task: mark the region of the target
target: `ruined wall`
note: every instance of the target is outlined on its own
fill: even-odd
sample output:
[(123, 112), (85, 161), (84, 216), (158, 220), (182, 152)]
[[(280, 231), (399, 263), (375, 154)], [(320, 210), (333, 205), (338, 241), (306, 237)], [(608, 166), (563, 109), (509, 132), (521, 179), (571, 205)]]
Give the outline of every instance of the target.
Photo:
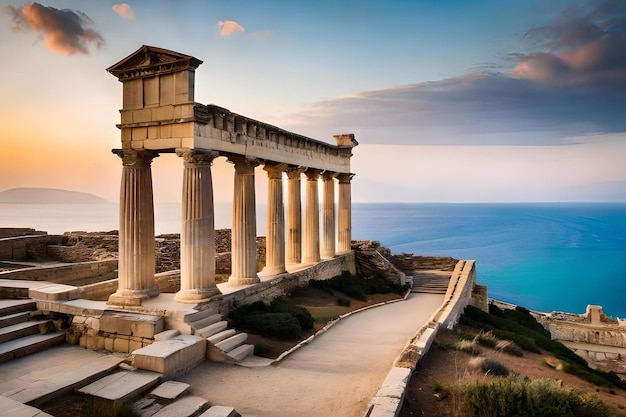
[(451, 257), (440, 257), (418, 256), (410, 254), (400, 254), (396, 255), (390, 255), (389, 258), (396, 267), (406, 273), (417, 270), (434, 270), (453, 271), (458, 261), (458, 260)]
[(4, 238), (0, 239), (0, 260), (12, 260), (16, 261), (33, 260), (48, 260), (51, 256), (48, 252), (48, 246), (61, 244), (63, 237), (56, 235), (39, 234), (37, 235), (21, 236)]
[(406, 276), (402, 271), (398, 270), (390, 260), (391, 254), (389, 248), (381, 246), (379, 241), (356, 241), (352, 243), (352, 249), (355, 254), (356, 264), (358, 273), (367, 277), (382, 274), (390, 281), (401, 285), (405, 285)]
[(38, 231), (32, 228), (6, 228), (0, 227), (0, 239), (23, 236), (34, 235), (47, 235), (47, 232), (43, 231)]
[(59, 284), (63, 284), (72, 281), (106, 274), (117, 270), (117, 259), (112, 260), (96, 261), (60, 265), (44, 266), (20, 269), (4, 272), (0, 272), (0, 277), (8, 279), (42, 281), (49, 281)]

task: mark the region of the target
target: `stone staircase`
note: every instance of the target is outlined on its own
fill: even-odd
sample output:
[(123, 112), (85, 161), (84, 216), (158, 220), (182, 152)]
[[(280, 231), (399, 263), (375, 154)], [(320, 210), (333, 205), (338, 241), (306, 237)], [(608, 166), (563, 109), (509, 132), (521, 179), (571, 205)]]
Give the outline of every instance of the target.
[(245, 343), (248, 337), (247, 333), (239, 332), (233, 329), (228, 329), (228, 324), (220, 314), (212, 314), (206, 310), (188, 315), (185, 319), (191, 328), (194, 335), (199, 336), (207, 340), (207, 357), (213, 361), (224, 362), (240, 362), (254, 353), (254, 345)]
[(16, 358), (28, 355), (58, 344), (65, 343), (65, 332), (57, 330), (52, 320), (44, 318), (37, 318), (35, 313), (37, 309), (36, 303), (30, 299), (1, 299), (0, 304), (0, 363)]
[(412, 282), (413, 282), (411, 291), (418, 293), (441, 294), (446, 294), (450, 280), (451, 272), (435, 271), (413, 271)]

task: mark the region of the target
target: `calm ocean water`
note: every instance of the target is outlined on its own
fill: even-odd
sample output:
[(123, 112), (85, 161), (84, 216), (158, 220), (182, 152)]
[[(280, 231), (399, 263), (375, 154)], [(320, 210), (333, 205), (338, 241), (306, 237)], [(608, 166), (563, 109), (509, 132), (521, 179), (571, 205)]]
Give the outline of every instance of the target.
[[(602, 305), (606, 313), (615, 317), (626, 317), (626, 204), (357, 204), (353, 204), (353, 238), (378, 240), (395, 253), (412, 253), (422, 255), (448, 256), (477, 260), (478, 282), (488, 285), (491, 297), (541, 311), (554, 310), (583, 313), (588, 303)], [(60, 205), (30, 205), (0, 204), (0, 227), (33, 227), (53, 234), (73, 230), (100, 231), (118, 229), (118, 204)], [(180, 204), (156, 204), (156, 234), (180, 232)], [(230, 227), (230, 204), (216, 204), (216, 228)], [(265, 229), (265, 207), (258, 206), (258, 234), (263, 236)]]

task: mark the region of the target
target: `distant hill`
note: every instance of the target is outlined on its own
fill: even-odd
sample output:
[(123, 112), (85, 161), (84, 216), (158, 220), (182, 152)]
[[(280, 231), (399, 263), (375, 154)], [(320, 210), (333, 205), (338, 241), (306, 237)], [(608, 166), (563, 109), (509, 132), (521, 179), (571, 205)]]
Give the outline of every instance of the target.
[(0, 203), (25, 204), (84, 204), (107, 203), (105, 199), (95, 195), (87, 193), (64, 190), (44, 188), (15, 188), (0, 192)]

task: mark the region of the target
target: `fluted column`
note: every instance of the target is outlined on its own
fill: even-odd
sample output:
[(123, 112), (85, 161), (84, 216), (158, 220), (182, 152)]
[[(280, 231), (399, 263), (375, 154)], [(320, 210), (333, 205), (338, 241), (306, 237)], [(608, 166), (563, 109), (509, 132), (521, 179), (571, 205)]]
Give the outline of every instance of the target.
[(322, 239), (321, 258), (326, 259), (331, 259), (336, 255), (335, 244), (335, 195), (334, 180), (336, 173), (327, 171), (322, 174), (324, 194), (323, 213), (323, 222)]
[(354, 174), (342, 173), (337, 176), (339, 183), (339, 198), (338, 231), (338, 253), (344, 253), (352, 251), (351, 250), (351, 180)]
[(260, 281), (257, 272), (256, 218), (255, 193), (255, 182), (254, 169), (259, 163), (241, 156), (230, 156), (229, 161), (235, 165), (231, 248), (231, 275), (228, 282), (235, 285), (244, 285), (257, 283)]
[(118, 284), (118, 290), (109, 297), (108, 304), (134, 306), (140, 306), (143, 299), (159, 295), (159, 289), (155, 282), (155, 248), (153, 195), (151, 171), (151, 162), (159, 153), (151, 151), (138, 151), (117, 149), (113, 150), (122, 160), (123, 166), (120, 191), (120, 206)]
[(287, 169), (288, 185), (288, 204), (287, 211), (288, 215), (287, 228), (287, 257), (286, 262), (290, 265), (302, 263), (302, 221), (301, 198), (301, 175), (305, 169), (300, 167), (292, 167)]
[(266, 264), (261, 274), (265, 276), (277, 275), (286, 272), (285, 263), (285, 220), (284, 215), (283, 192), (282, 174), (287, 169), (287, 164), (281, 163), (266, 163), (263, 169), (268, 173), (268, 195), (267, 218), (266, 249)]
[(305, 233), (305, 253), (303, 263), (308, 264), (316, 263), (320, 261), (320, 241), (319, 218), (319, 209), (318, 182), (320, 170), (308, 168), (305, 172), (307, 178), (306, 189), (306, 215), (305, 222), (306, 226)]
[(177, 151), (177, 155), (183, 158), (184, 163), (182, 201), (182, 218), (180, 248), (180, 259), (181, 287), (173, 299), (178, 302), (189, 303), (197, 303), (206, 300), (219, 293), (215, 280), (215, 244), (214, 207), (211, 165), (214, 158), (218, 156), (216, 152), (204, 153), (192, 150)]

